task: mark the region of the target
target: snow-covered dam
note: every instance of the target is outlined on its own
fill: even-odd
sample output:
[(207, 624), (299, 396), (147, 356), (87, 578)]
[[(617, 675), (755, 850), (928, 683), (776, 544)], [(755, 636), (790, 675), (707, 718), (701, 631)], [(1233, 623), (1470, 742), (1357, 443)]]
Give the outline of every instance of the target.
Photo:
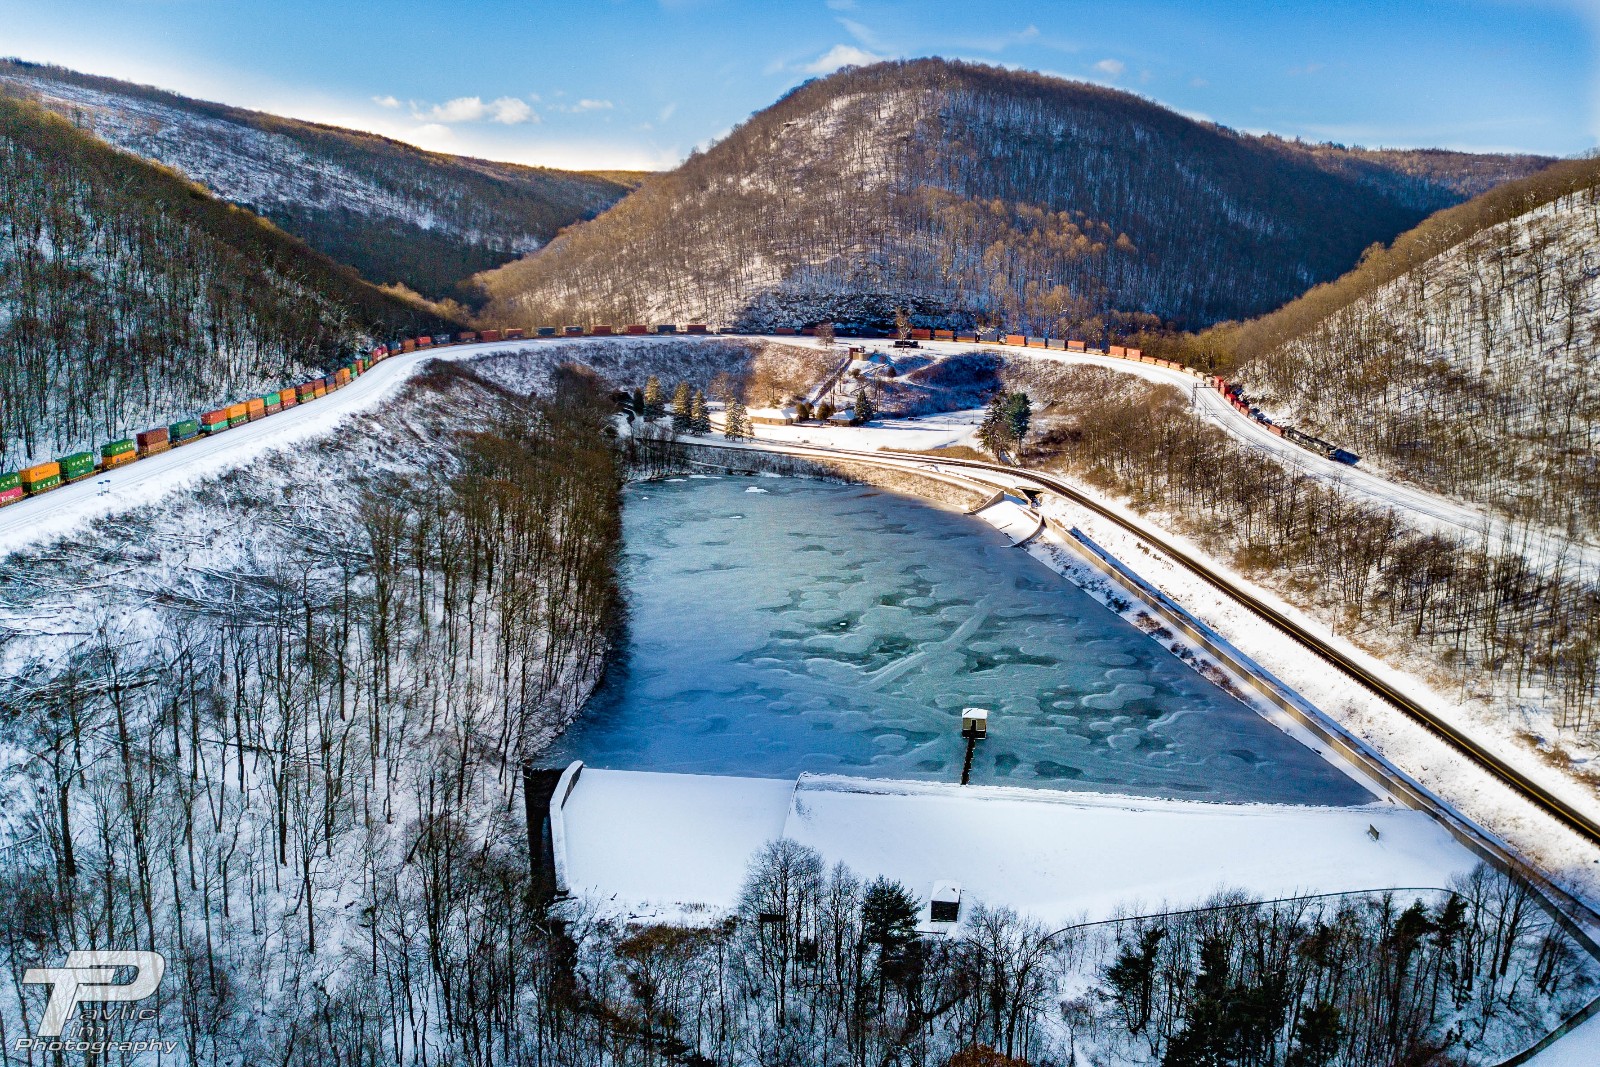
[(630, 609), (629, 638), (609, 681), (548, 759), (581, 759), (590, 767), (792, 779), (805, 772), (954, 782), (961, 769), (960, 708), (978, 705), (992, 710), (989, 738), (978, 746), (973, 782), (1238, 802), (1361, 804), (1375, 799), (1363, 786), (1183, 664), (1167, 650), (980, 521), (881, 490), (795, 478), (692, 478), (632, 487), (627, 506), (625, 580)]

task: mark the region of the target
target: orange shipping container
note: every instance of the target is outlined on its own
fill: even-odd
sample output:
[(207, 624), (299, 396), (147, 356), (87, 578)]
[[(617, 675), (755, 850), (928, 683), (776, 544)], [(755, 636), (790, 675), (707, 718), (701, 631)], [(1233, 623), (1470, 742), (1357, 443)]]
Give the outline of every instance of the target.
[(1085, 342), (1080, 340), (1067, 340), (1067, 350), (1081, 352), (1085, 351)]
[(913, 328), (911, 331), (911, 338), (917, 340), (932, 340), (932, 333), (931, 329), (921, 328)]
[(502, 340), (501, 331), (497, 330), (484, 330), (479, 333), (479, 340), (487, 342), (496, 342)]
[(19, 472), (19, 479), (25, 485), (45, 480), (59, 475), (61, 471), (60, 463), (52, 461), (24, 469)]
[(237, 403), (228, 406), (224, 412), (227, 418), (231, 420), (248, 414), (248, 408), (246, 404), (242, 403)]
[(1026, 346), (1026, 335), (1014, 334), (1004, 336), (1003, 344), (1014, 346)]
[(626, 327), (626, 333), (630, 335), (643, 335), (648, 333), (648, 327), (643, 324), (632, 324)]
[(939, 329), (933, 331), (935, 341), (936, 340), (954, 341), (955, 335), (953, 330), (947, 330)]
[(612, 335), (612, 327), (609, 325), (602, 324), (590, 326), (590, 336), (608, 336)]

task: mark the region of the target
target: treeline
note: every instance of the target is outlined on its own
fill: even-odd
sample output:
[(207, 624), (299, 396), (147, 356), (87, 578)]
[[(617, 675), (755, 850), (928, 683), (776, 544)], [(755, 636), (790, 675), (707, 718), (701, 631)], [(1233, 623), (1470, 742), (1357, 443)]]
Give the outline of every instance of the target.
[(639, 174), (562, 171), (434, 153), (384, 137), (191, 99), (155, 88), (8, 59), (0, 62), (0, 90), (23, 94), (135, 154), (172, 167), (226, 199), (264, 215), (329, 257), (354, 267), (375, 284), (400, 283), (433, 299), (466, 298), (471, 290), (462, 284), (475, 272), (497, 266), (543, 244), (565, 226), (603, 211), (637, 184)]
[[(570, 720), (597, 678), (618, 617), (621, 466), (605, 391), (583, 374), (561, 374), (547, 400), (505, 399), (457, 369), (441, 367), (406, 414), (388, 419), (374, 440), (329, 442), (317, 453), (284, 457), (271, 472), (243, 472), (192, 496), (103, 525), (96, 533), (22, 557), (0, 580), (8, 617), (0, 637), (14, 667), (0, 684), (0, 715), (11, 747), (2, 772), (8, 846), (0, 852), (0, 1022), (7, 1063), (57, 1062), (16, 1052), (11, 1038), (36, 1033), (46, 989), (19, 982), (26, 967), (54, 965), (73, 948), (155, 949), (168, 961), (151, 1020), (116, 1026), (116, 1038), (177, 1040), (180, 1063), (360, 1064), (499, 1061), (524, 989), (500, 978), (524, 971), (521, 908), (528, 873), (517, 768)], [(478, 426), (444, 453), (430, 447), (472, 414)], [(42, 612), (73, 621), (55, 638), (24, 621)]]
[(1418, 530), (1394, 512), (1358, 500), (1269, 456), (1251, 450), (1192, 417), (1186, 399), (1172, 388), (1125, 381), (1112, 372), (1029, 362), (1009, 366), (1008, 381), (1054, 411), (1036, 434), (1032, 460), (1064, 466), (1087, 480), (1170, 515), (1209, 548), (1247, 571), (1271, 571), (1298, 598), (1312, 603), (1342, 634), (1383, 647), (1423, 650), (1466, 690), (1489, 683), (1546, 704), (1560, 727), (1588, 733), (1600, 726), (1600, 588), (1593, 575), (1570, 563), (1534, 560), (1526, 544), (1460, 539)]
[(1176, 323), (1193, 328), (1269, 310), (1349, 268), (1367, 245), (1398, 235), (1433, 208), (1461, 201), (1462, 174), (1526, 173), (1546, 160), (1444, 156), (1406, 159), (1255, 137), (1190, 120), (1124, 92), (1027, 73), (933, 59), (856, 68), (804, 84), (668, 174), (655, 177), (601, 218), (568, 231), (537, 255), (483, 276), (491, 314), (520, 321), (669, 321), (678, 316), (752, 328), (826, 321), (887, 327), (897, 306), (910, 308), (918, 325), (1004, 324), (1008, 329), (1093, 338)]
[(364, 345), (375, 331), (412, 332), (439, 320), (377, 290), (253, 216), (223, 204), (170, 173), (100, 144), (58, 117), (0, 95), (0, 469), (49, 458), (309, 376)]
[[(781, 839), (757, 852), (733, 912), (709, 925), (690, 927), (630, 923), (580, 904), (548, 914), (516, 906), (508, 871), (496, 872), (486, 904), (504, 907), (506, 955), (480, 957), (483, 1004), (474, 1044), (457, 1048), (451, 1062), (566, 1067), (744, 1064), (783, 1067), (820, 1064), (976, 1067), (1024, 1067), (1028, 1064), (1145, 1063), (1176, 1067), (1370, 1067), (1495, 1061), (1541, 1037), (1593, 985), (1593, 971), (1520, 885), (1481, 869), (1454, 888), (1409, 901), (1382, 894), (1258, 903), (1236, 893), (1218, 896), (1199, 910), (1055, 930), (1007, 908), (967, 900), (963, 924), (948, 936), (919, 934), (920, 900), (899, 882), (863, 879), (803, 846)], [(343, 1043), (344, 1062), (377, 1064), (388, 1050)]]

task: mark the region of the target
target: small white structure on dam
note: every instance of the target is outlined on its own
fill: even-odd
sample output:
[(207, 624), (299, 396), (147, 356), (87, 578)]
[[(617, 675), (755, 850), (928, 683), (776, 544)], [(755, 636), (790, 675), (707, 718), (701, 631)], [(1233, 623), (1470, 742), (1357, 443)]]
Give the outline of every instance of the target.
[(1205, 803), (1081, 792), (802, 775), (797, 781), (584, 768), (552, 807), (565, 852), (557, 859), (566, 891), (631, 917), (669, 921), (707, 920), (735, 905), (750, 857), (767, 842), (784, 836), (818, 851), (829, 865), (842, 861), (865, 880), (880, 875), (901, 881), (927, 903), (939, 886), (958, 886), (963, 918), (975, 902), (1010, 906), (1052, 925), (1102, 918), (1125, 906), (1190, 905), (1227, 886), (1267, 899), (1301, 893), (1444, 887), (1478, 860), (1428, 815), (1387, 802), (1345, 807)]

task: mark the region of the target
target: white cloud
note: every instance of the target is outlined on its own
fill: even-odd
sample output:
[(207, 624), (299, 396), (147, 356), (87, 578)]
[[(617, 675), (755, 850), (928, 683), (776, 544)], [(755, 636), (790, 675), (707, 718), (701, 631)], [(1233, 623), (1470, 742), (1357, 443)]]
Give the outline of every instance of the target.
[(506, 125), (514, 125), (530, 121), (538, 121), (531, 107), (525, 100), (509, 97), (503, 97), (491, 102), (490, 107), (494, 121)]
[(1126, 67), (1122, 61), (1116, 59), (1106, 58), (1094, 64), (1094, 69), (1111, 77), (1117, 77), (1125, 71)]
[(884, 50), (887, 46), (881, 37), (869, 27), (862, 23), (851, 19), (841, 17), (836, 20), (853, 37), (868, 48)]
[(550, 104), (550, 110), (574, 114), (614, 109), (614, 104), (611, 100), (583, 98), (573, 104)]
[(437, 124), (463, 123), (489, 121), (507, 125), (514, 125), (526, 122), (537, 122), (538, 118), (526, 101), (513, 97), (501, 97), (487, 103), (477, 96), (457, 98), (425, 109), (413, 105), (413, 117)]
[(395, 109), (400, 106), (400, 101), (392, 95), (376, 96), (372, 97), (373, 102), (384, 108)]
[(806, 73), (816, 75), (827, 75), (846, 66), (857, 66), (880, 62), (884, 57), (852, 45), (838, 44), (810, 63), (799, 68)]
[(659, 111), (659, 122), (667, 122), (675, 112), (678, 106), (677, 102), (669, 102)]

